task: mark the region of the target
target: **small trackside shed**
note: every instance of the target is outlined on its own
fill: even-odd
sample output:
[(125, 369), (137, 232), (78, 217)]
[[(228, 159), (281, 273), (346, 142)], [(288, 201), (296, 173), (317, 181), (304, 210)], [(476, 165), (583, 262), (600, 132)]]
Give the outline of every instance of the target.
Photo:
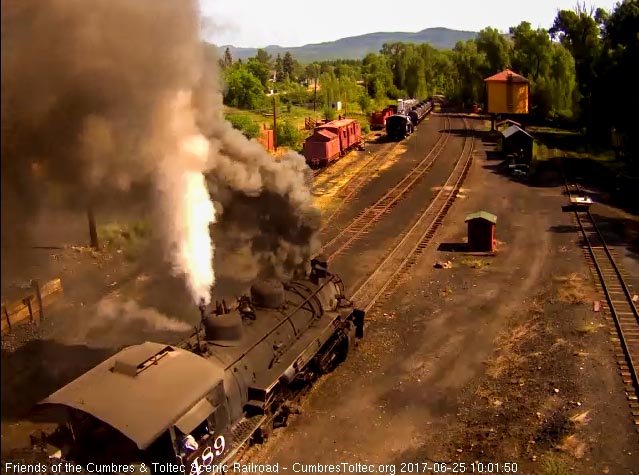
[(467, 216), (465, 220), (468, 224), (468, 250), (472, 252), (494, 252), (495, 230), (497, 216), (485, 211), (478, 211)]
[(519, 161), (530, 164), (532, 160), (534, 139), (529, 133), (516, 125), (512, 125), (502, 132), (502, 151), (505, 157), (512, 156), (516, 157)]

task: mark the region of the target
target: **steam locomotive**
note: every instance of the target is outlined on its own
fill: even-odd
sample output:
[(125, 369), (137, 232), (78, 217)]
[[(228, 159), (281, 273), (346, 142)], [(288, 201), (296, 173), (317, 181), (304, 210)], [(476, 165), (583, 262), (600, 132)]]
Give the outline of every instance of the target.
[(172, 345), (150, 342), (127, 347), (40, 402), (42, 406), (64, 408), (69, 416), (47, 442), (60, 450), (53, 457), (80, 464), (90, 472), (109, 464), (110, 473), (127, 472), (156, 473), (169, 462), (180, 469), (181, 473), (206, 473), (231, 461), (241, 447), (266, 437), (273, 428), (284, 425), (291, 410), (290, 401), (320, 375), (332, 371), (347, 355), (355, 340), (363, 338), (364, 312), (355, 308), (344, 295), (344, 284), (338, 276), (329, 272), (326, 260), (321, 256), (312, 260), (310, 274), (301, 279), (285, 282), (266, 280), (252, 285), (249, 295), (242, 296), (231, 309), (223, 302), (200, 307), (202, 318), (200, 329), (180, 344)]
[(414, 101), (410, 102), (404, 101), (402, 107), (398, 108), (398, 112), (390, 116), (386, 120), (386, 132), (389, 139), (396, 141), (401, 140), (410, 135), (414, 132), (414, 128), (431, 112), (433, 105), (432, 100), (428, 99), (421, 102)]

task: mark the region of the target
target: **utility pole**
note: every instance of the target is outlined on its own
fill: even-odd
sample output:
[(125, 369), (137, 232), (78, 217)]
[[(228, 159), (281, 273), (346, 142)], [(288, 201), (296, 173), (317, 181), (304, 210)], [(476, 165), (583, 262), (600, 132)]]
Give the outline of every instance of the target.
[(317, 89), (318, 72), (317, 68), (319, 67), (315, 64), (313, 68), (314, 76), (314, 114), (316, 111)]
[(87, 214), (89, 226), (90, 238), (90, 244), (94, 249), (98, 249), (99, 245), (97, 231), (96, 223), (92, 204), (89, 204), (87, 208)]
[(314, 114), (316, 111), (317, 91), (317, 77), (315, 77), (314, 80)]
[(276, 103), (275, 94), (273, 94), (273, 147), (275, 152), (277, 149), (277, 122)]

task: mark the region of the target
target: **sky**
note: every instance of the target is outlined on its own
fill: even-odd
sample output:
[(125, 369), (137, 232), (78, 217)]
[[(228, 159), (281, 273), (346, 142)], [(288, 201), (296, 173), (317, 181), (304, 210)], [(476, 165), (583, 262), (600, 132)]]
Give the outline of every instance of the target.
[[(359, 0), (322, 2), (305, 0), (271, 0), (264, 2), (241, 0), (199, 0), (202, 15), (205, 19), (204, 39), (219, 45), (229, 44), (240, 47), (264, 47), (270, 45), (299, 46), (369, 33), (397, 31), (414, 32), (433, 27), (445, 27), (458, 30), (478, 31), (488, 25), (504, 31), (526, 19), (535, 27), (551, 28), (558, 9), (574, 9), (578, 0), (445, 0), (435, 2), (431, 0)], [(616, 4), (617, 0), (585, 0), (586, 7), (602, 7), (611, 11)]]

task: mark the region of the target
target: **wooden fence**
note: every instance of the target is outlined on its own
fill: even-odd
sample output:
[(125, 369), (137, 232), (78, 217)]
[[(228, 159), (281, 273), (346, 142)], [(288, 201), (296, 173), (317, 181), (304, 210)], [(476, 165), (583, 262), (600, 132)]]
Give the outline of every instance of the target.
[(38, 322), (44, 318), (46, 305), (56, 298), (62, 291), (61, 279), (57, 278), (50, 281), (41, 286), (38, 281), (34, 280), (31, 283), (32, 291), (22, 299), (11, 302), (2, 302), (1, 334), (11, 333), (12, 329), (27, 322)]

